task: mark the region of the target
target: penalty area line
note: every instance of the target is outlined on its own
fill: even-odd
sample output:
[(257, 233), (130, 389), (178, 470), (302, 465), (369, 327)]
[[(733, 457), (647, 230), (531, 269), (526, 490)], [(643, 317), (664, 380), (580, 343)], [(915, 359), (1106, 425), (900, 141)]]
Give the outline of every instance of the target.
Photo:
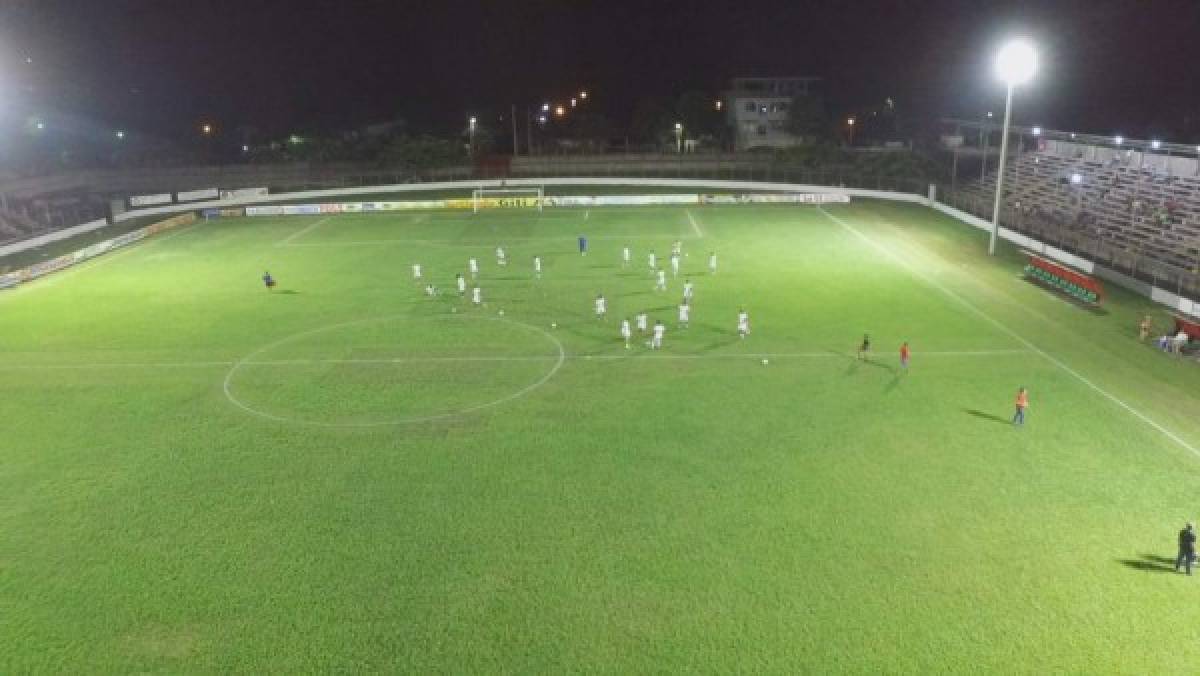
[(697, 238), (702, 238), (705, 236), (698, 222), (694, 217), (690, 209), (685, 209), (685, 213), (690, 224)]
[(328, 217), (321, 218), (282, 240), (276, 242), (276, 246), (288, 246), (295, 240), (313, 231), (318, 227), (328, 221), (332, 217)]
[(1135, 417), (1193, 454), (1200, 457), (1200, 450), (1189, 443), (1173, 432), (1093, 382), (1057, 358), (1038, 347), (1032, 342), (990, 315), (972, 303), (910, 265), (903, 259), (856, 228), (818, 206), (817, 210), (830, 220), (855, 236), (900, 266), (912, 275), (928, 284), (988, 323), (1073, 377), (1086, 386), (1119, 406)]

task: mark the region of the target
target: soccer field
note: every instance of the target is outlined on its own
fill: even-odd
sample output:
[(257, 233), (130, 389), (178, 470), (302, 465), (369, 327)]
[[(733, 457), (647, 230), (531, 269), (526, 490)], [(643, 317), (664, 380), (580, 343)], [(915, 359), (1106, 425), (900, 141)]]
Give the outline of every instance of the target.
[[(1103, 311), (1086, 310), (1024, 280), (1016, 251), (988, 260), (985, 235), (925, 208), (863, 200), (840, 206), (629, 207), (242, 218), (194, 224), (0, 296), (0, 672), (384, 671), (429, 672), (1195, 673), (1200, 581), (1171, 573), (1175, 532), (1198, 512), (1193, 483), (1200, 474), (1200, 368), (1137, 343), (1136, 323), (1152, 303), (1112, 287)], [(644, 310), (668, 327), (662, 351), (620, 341), (619, 320)], [(653, 249), (664, 266), (674, 240), (684, 243), (683, 273), (657, 293), (645, 258)], [(459, 297), (453, 279), (478, 257), (484, 308)], [(684, 276), (696, 286), (690, 328), (675, 322)], [(1023, 429), (1009, 423), (1017, 387), (1029, 387), (1031, 408)], [(735, 324), (739, 307), (749, 311), (753, 333), (741, 341)], [(869, 361), (854, 357), (864, 331), (875, 346)], [(904, 340), (913, 348), (910, 368), (900, 369), (897, 351)], [(591, 312), (598, 292), (610, 302), (607, 320)], [(280, 284), (268, 293), (259, 278), (267, 269)], [(709, 251), (720, 257), (716, 275), (706, 271)], [(544, 258), (542, 279), (533, 276), (532, 256)], [(509, 265), (496, 265), (495, 246), (507, 250)], [(621, 246), (633, 249), (632, 266), (622, 267)], [(579, 234), (591, 240), (586, 258), (576, 248)]]

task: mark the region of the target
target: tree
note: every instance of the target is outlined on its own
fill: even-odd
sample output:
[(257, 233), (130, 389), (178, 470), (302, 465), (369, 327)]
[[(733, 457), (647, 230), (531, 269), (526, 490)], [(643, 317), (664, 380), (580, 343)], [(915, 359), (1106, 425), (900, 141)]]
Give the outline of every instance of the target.
[(821, 140), (827, 138), (830, 132), (830, 125), (823, 98), (816, 94), (799, 94), (792, 99), (784, 129), (794, 135), (814, 140)]
[(665, 137), (673, 134), (674, 124), (677, 120), (670, 107), (662, 99), (653, 98), (640, 100), (635, 106), (632, 117), (631, 128), (631, 135), (640, 142), (651, 143), (661, 143)]
[(714, 98), (709, 94), (695, 90), (686, 92), (680, 96), (675, 105), (676, 120), (684, 125), (685, 135), (689, 138), (699, 138), (703, 136), (719, 138), (723, 135), (725, 125), (723, 113), (716, 109)]

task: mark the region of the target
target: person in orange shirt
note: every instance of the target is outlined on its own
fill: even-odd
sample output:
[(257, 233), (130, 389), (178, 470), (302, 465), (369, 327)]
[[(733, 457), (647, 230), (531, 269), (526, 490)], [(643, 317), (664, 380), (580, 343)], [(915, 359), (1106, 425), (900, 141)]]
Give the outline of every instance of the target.
[(907, 370), (910, 353), (909, 347), (907, 342), (903, 342), (900, 348), (900, 363), (903, 369)]
[(1016, 409), (1012, 424), (1019, 425), (1023, 425), (1025, 418), (1025, 411), (1028, 406), (1028, 394), (1025, 387), (1021, 387), (1017, 394), (1015, 404)]

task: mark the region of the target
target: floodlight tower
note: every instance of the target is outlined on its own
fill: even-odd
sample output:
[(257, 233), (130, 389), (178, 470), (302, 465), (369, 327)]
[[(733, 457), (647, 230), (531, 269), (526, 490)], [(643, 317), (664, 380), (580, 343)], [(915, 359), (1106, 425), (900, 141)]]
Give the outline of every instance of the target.
[(995, 66), (998, 76), (1006, 83), (1007, 89), (1002, 135), (991, 231), (989, 241), (989, 255), (994, 255), (999, 227), (999, 217), (1001, 202), (1003, 195), (1003, 183), (1011, 118), (1013, 93), (1015, 86), (1028, 82), (1036, 72), (1038, 64), (1037, 52), (1029, 41), (1022, 39), (1015, 39), (1005, 45), (997, 55)]
[(472, 115), (469, 119), (468, 131), (469, 129), (469, 156), (474, 157), (474, 137), (477, 124), (477, 118)]
[(677, 122), (674, 126), (674, 129), (677, 140), (677, 154), (682, 154), (682, 143), (683, 127), (682, 123)]

